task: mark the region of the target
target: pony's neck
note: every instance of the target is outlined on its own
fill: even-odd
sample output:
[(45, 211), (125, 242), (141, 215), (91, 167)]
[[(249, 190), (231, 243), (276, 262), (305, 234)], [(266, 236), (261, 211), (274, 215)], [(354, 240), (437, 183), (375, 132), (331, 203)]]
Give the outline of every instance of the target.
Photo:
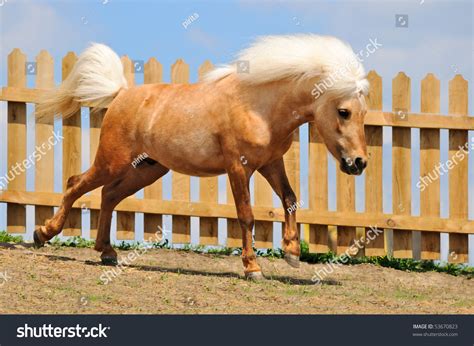
[(250, 104), (252, 110), (261, 115), (267, 122), (272, 132), (272, 137), (283, 139), (287, 137), (296, 129), (304, 123), (314, 120), (315, 99), (311, 94), (311, 87), (310, 83), (290, 81), (278, 81), (259, 85), (247, 86), (243, 88), (246, 98)]

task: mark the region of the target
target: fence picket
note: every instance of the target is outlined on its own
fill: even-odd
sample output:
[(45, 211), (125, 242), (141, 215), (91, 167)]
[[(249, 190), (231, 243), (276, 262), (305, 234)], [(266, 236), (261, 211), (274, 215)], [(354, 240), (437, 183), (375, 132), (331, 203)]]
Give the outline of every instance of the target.
[[(290, 148), (284, 156), (284, 163), (289, 182), (295, 193), (298, 203), (297, 207), (300, 208), (301, 207), (300, 182), (300, 151), (299, 132), (299, 128), (292, 134), (293, 140)], [(307, 232), (308, 227), (304, 226), (304, 238), (307, 242), (309, 239), (309, 231)], [(298, 224), (298, 229), (300, 228), (300, 224)], [(282, 230), (283, 233), (283, 227)]]
[[(80, 110), (68, 118), (63, 120), (63, 156), (62, 161), (63, 173), (62, 177), (63, 183), (63, 193), (67, 188), (67, 182), (70, 177), (81, 173), (81, 114)], [(81, 210), (76, 208), (71, 210), (65, 223), (63, 231), (63, 235), (68, 236), (81, 236)], [(73, 52), (69, 52), (62, 60), (62, 80), (64, 81), (72, 70), (77, 60), (76, 56)]]
[[(449, 214), (450, 218), (464, 219), (468, 219), (468, 158), (464, 155), (464, 159), (460, 160), (458, 156), (461, 156), (460, 147), (468, 145), (468, 132), (463, 130), (449, 130), (449, 159), (457, 162), (449, 172), (449, 200), (450, 210)], [(449, 113), (455, 115), (462, 117), (466, 117), (468, 113), (468, 82), (460, 75), (456, 75), (449, 83)], [(449, 262), (458, 263), (463, 263), (468, 261), (468, 234), (449, 234)], [(457, 157), (455, 153), (459, 153)], [(456, 161), (454, 157), (458, 158)]]
[[(226, 247), (242, 247), (242, 231), (239, 223), (237, 219), (233, 219), (227, 218), (227, 236)], [(235, 205), (235, 203), (232, 192), (228, 176), (226, 178), (226, 203), (231, 205)]]
[[(435, 168), (440, 162), (440, 129), (420, 129), (420, 177), (429, 177), (430, 172), (435, 172)], [(432, 74), (428, 74), (421, 82), (421, 112), (432, 113), (440, 113), (440, 81)], [(420, 189), (420, 215), (430, 217), (440, 217), (440, 182), (439, 178), (428, 183), (425, 188)], [(440, 258), (440, 233), (428, 232), (421, 232), (420, 253), (421, 259), (430, 259), (432, 260)]]
[[(135, 239), (135, 213), (129, 212), (117, 211), (117, 221), (116, 238), (119, 240), (131, 240)], [(128, 56), (122, 56), (121, 60), (125, 77), (129, 86), (135, 86), (135, 76), (133, 62)], [(127, 198), (134, 198), (134, 195), (133, 195)]]
[[(173, 171), (172, 174), (172, 197), (173, 201), (190, 202), (190, 177)], [(190, 243), (190, 218), (186, 216), (180, 216), (174, 215), (172, 218), (172, 237), (173, 243), (181, 244)], [(180, 83), (185, 84), (189, 83), (189, 66), (182, 59), (178, 59), (172, 66), (171, 71), (171, 75), (172, 83)]]
[[(213, 218), (201, 217), (199, 226), (200, 234), (200, 244), (205, 245), (218, 245), (218, 218)], [(200, 201), (206, 203), (218, 203), (218, 177), (209, 177), (207, 178), (200, 178), (199, 181)], [(205, 74), (213, 69), (212, 63), (207, 59), (199, 68), (198, 73), (201, 81)]]
[[(337, 204), (337, 208), (338, 212), (351, 212), (355, 211), (355, 178), (344, 173), (338, 169), (336, 174)], [(336, 254), (344, 254), (354, 243), (356, 236), (356, 227), (338, 226), (337, 229), (337, 243)], [(351, 255), (355, 255), (352, 252)]]
[[(12, 173), (11, 171), (15, 165), (20, 164), (26, 159), (26, 104), (21, 102), (8, 102), (7, 108), (8, 118), (7, 132), (8, 140), (7, 146), (8, 150), (7, 167), (7, 174), (10, 179), (8, 186), (8, 190), (17, 191), (26, 191), (26, 172), (23, 172), (11, 178)], [(26, 57), (19, 49), (15, 49), (8, 55), (8, 86), (13, 87), (26, 87), (26, 72), (25, 67), (26, 61)], [(7, 204), (7, 231), (10, 233), (26, 233), (26, 210), (25, 205), (17, 204)]]
[[(316, 127), (314, 123), (309, 123), (309, 157), (308, 166), (309, 175), (308, 179), (309, 193), (309, 209), (315, 213), (328, 210), (328, 153), (326, 147), (317, 131)], [(328, 225), (310, 224), (309, 247), (310, 252), (319, 253), (324, 253), (329, 251), (329, 240)]]
[[(365, 185), (365, 211), (375, 213), (383, 213), (383, 174), (382, 176), (383, 158), (382, 148), (383, 144), (383, 128), (379, 126), (365, 126), (365, 131), (367, 146), (367, 153), (369, 160), (365, 173), (366, 180)], [(379, 229), (380, 225), (370, 225), (375, 229), (376, 227), (379, 233), (375, 235), (373, 230), (369, 227), (365, 229), (366, 240), (365, 251), (365, 256), (382, 256), (386, 255), (385, 238), (384, 240), (385, 232), (383, 229)], [(366, 99), (369, 110), (375, 110), (380, 111), (383, 109), (382, 86), (382, 78), (374, 71), (370, 71), (368, 75), (368, 79), (370, 83), (370, 90)]]
[[(102, 124), (106, 111), (105, 109), (99, 109), (89, 108), (90, 119), (89, 117), (90, 125), (90, 164), (92, 165), (95, 159), (99, 143), (100, 133)], [(90, 211), (90, 235), (91, 239), (96, 239), (97, 235), (98, 227), (99, 211), (97, 210), (89, 209), (91, 205), (86, 204), (82, 206)], [(95, 196), (101, 196), (101, 192), (102, 188), (98, 188), (90, 192), (90, 195)]]
[[(411, 128), (393, 127), (392, 132), (392, 140), (393, 144), (392, 149), (392, 190), (393, 212), (396, 215), (411, 215)], [(410, 111), (411, 107), (411, 88), (410, 79), (405, 73), (401, 72), (392, 80), (392, 107), (394, 112), (398, 114), (401, 121), (405, 121), (406, 113)], [(412, 247), (412, 232), (409, 230), (397, 230), (393, 230), (393, 256), (397, 258), (412, 258), (413, 254)]]
[[(44, 151), (40, 160), (36, 161), (35, 172), (35, 191), (54, 192), (54, 150), (52, 146), (49, 149)], [(37, 66), (36, 87), (46, 89), (54, 87), (54, 61), (50, 54), (43, 49), (36, 58)], [(43, 145), (48, 145), (48, 139), (53, 135), (54, 127), (54, 121), (36, 120), (35, 128), (36, 132), (35, 139), (37, 148), (42, 148)], [(35, 206), (35, 228), (44, 225), (46, 220), (52, 218), (55, 208), (42, 206)]]
[[(256, 206), (272, 207), (273, 203), (272, 192), (272, 188), (263, 176), (259, 172), (255, 172), (254, 177), (254, 200)], [(273, 245), (273, 222), (265, 221), (260, 221), (256, 220), (255, 223), (255, 242), (254, 246), (257, 248), (271, 248)]]
[[(150, 239), (154, 241), (159, 240), (164, 236), (163, 231), (157, 227), (162, 227), (163, 222), (161, 214), (152, 214), (144, 213), (144, 240), (149, 240)], [(144, 84), (162, 83), (162, 65), (155, 58), (151, 58), (144, 66)], [(162, 200), (162, 180), (160, 179), (152, 184), (144, 188), (144, 198), (152, 200)]]

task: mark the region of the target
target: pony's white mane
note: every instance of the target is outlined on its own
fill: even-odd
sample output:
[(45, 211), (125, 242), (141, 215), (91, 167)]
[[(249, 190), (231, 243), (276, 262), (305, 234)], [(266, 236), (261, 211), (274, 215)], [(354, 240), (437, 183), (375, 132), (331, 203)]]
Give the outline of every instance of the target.
[[(348, 96), (353, 93), (360, 92), (367, 95), (369, 86), (364, 69), (362, 65), (350, 46), (346, 43), (334, 37), (309, 34), (298, 34), (300, 35), (268, 36), (260, 37), (249, 47), (240, 52), (233, 63), (221, 66), (211, 71), (206, 75), (204, 80), (209, 82), (216, 81), (231, 75), (236, 75), (242, 83), (253, 84), (259, 84), (286, 79), (306, 80), (315, 79), (315, 87), (322, 82), (327, 86), (324, 91), (335, 96)], [(248, 66), (248, 72), (241, 69)]]

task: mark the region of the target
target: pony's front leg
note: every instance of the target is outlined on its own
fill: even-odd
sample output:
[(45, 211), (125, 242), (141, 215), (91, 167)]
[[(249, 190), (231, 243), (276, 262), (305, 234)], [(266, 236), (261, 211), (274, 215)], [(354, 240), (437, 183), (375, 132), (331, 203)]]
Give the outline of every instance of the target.
[(299, 235), (296, 220), (296, 196), (288, 180), (285, 169), (283, 158), (280, 158), (267, 165), (264, 166), (258, 170), (267, 180), (275, 192), (280, 198), (285, 211), (285, 215), (284, 234), (282, 242), (285, 253), (285, 259), (288, 264), (295, 268), (299, 267), (300, 248)]
[(264, 279), (260, 267), (257, 263), (256, 256), (253, 250), (252, 243), (252, 232), (254, 224), (254, 218), (251, 206), (251, 201), (249, 187), (249, 179), (251, 174), (245, 170), (240, 161), (237, 161), (231, 165), (228, 170), (229, 179), (231, 186), (236, 206), (238, 219), (242, 230), (242, 259), (245, 277), (252, 280), (259, 280)]

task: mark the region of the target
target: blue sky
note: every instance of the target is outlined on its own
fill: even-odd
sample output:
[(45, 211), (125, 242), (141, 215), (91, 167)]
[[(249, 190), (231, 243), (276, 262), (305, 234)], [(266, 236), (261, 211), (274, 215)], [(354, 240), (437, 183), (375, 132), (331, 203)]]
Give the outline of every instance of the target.
[[(184, 58), (191, 68), (191, 81), (197, 80), (197, 68), (206, 58), (217, 64), (231, 60), (234, 54), (258, 35), (308, 32), (336, 36), (348, 41), (356, 51), (364, 48), (370, 39), (376, 39), (383, 46), (363, 62), (367, 71), (374, 69), (384, 78), (384, 110), (391, 110), (391, 79), (400, 71), (404, 71), (412, 80), (412, 111), (420, 111), (420, 80), (429, 72), (433, 72), (441, 81), (441, 112), (447, 113), (447, 83), (457, 73), (461, 73), (471, 84), (469, 108), (472, 115), (473, 99), (473, 4), (470, 0), (460, 1), (411, 0), (407, 1), (130, 1), (108, 0), (70, 1), (30, 1), (0, 0), (0, 85), (6, 85), (6, 55), (15, 47), (21, 48), (32, 61), (42, 48), (48, 50), (57, 62), (69, 51), (81, 52), (90, 42), (105, 42), (121, 55), (127, 54), (131, 59), (144, 60), (154, 56), (163, 64), (165, 81), (169, 81), (171, 64), (178, 58)], [(384, 168), (384, 207), (386, 212), (391, 212), (391, 173), (390, 146), (386, 145)], [(6, 108), (2, 103), (0, 121), (0, 137), (2, 141), (0, 152), (0, 174), (6, 172), (6, 149), (3, 144), (6, 136)], [(470, 154), (470, 218), (474, 219), (474, 157)], [(441, 178), (442, 194), (442, 216), (448, 216), (447, 189), (447, 176)], [(363, 210), (363, 178), (358, 178), (357, 191), (357, 210)], [(408, 14), (408, 28), (395, 28), (395, 14)], [(414, 149), (412, 175), (414, 180), (418, 178), (418, 153)], [(415, 215), (419, 212), (418, 191), (414, 187), (412, 208)], [(330, 192), (335, 189), (335, 165), (330, 164)], [(0, 229), (5, 225), (5, 207), (0, 205)], [(302, 199), (307, 200), (307, 179), (302, 179)], [(418, 130), (413, 130), (413, 146), (418, 147)], [(185, 28), (182, 23), (196, 14), (197, 18)], [(386, 129), (384, 141), (388, 144), (391, 140), (391, 131)], [(56, 63), (56, 80), (60, 81), (60, 64)], [(442, 136), (442, 149), (447, 147), (446, 132)], [(330, 193), (330, 207), (335, 208), (336, 200)], [(33, 172), (29, 172), (27, 185), (32, 186)], [(83, 169), (87, 168), (88, 157), (84, 157)], [(86, 130), (84, 135), (86, 148), (89, 135)], [(307, 136), (307, 128), (302, 128), (302, 137)], [(58, 187), (61, 174), (58, 169), (57, 175)], [(441, 161), (447, 160), (447, 154), (442, 154)], [(308, 171), (303, 160), (302, 172)], [(30, 140), (29, 147), (32, 151), (34, 141)], [(193, 196), (198, 189), (193, 184)], [(138, 76), (139, 83), (143, 76)]]

